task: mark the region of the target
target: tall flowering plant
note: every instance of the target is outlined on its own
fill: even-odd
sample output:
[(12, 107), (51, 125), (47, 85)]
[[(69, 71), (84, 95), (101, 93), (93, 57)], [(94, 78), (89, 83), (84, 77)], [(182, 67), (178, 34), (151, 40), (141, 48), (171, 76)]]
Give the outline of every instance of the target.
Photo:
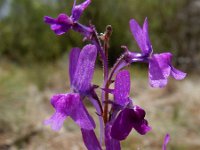
[[(171, 76), (177, 80), (181, 80), (185, 78), (186, 74), (172, 66), (172, 54), (168, 52), (159, 54), (154, 54), (148, 32), (148, 20), (146, 18), (142, 27), (138, 24), (136, 20), (131, 19), (129, 23), (131, 32), (141, 51), (140, 53), (130, 51), (127, 46), (121, 46), (125, 51), (119, 58), (114, 65), (111, 70), (109, 70), (107, 61), (108, 55), (109, 42), (112, 32), (112, 27), (108, 25), (104, 34), (99, 35), (96, 30), (94, 25), (91, 24), (87, 26), (78, 22), (84, 10), (90, 5), (91, 0), (86, 0), (80, 4), (76, 4), (76, 0), (75, 1), (70, 16), (63, 13), (56, 18), (45, 16), (44, 19), (45, 23), (49, 24), (52, 30), (58, 35), (64, 34), (70, 30), (73, 30), (79, 33), (92, 44), (85, 45), (82, 49), (76, 47), (71, 49), (69, 56), (69, 67), (70, 87), (71, 91), (68, 93), (52, 95), (51, 103), (55, 110), (55, 112), (48, 120), (44, 120), (46, 125), (50, 125), (53, 130), (59, 130), (62, 126), (67, 117), (71, 117), (80, 128), (84, 143), (88, 150), (100, 150), (104, 149), (109, 150), (121, 150), (120, 142), (126, 139), (132, 130), (136, 131), (139, 134), (144, 135), (150, 131), (151, 131), (151, 127), (145, 118), (146, 114), (145, 110), (135, 104), (130, 95), (130, 87), (131, 79), (129, 71), (123, 68), (130, 65), (133, 63), (147, 63), (149, 67), (149, 84), (154, 88), (161, 88), (166, 86), (168, 81), (168, 77)], [(98, 53), (103, 66), (103, 81), (101, 86), (92, 84), (92, 80), (94, 72), (96, 60)], [(96, 115), (99, 119), (100, 135), (96, 137), (95, 128), (95, 122), (88, 112), (83, 102), (85, 100), (89, 100), (93, 105), (96, 110)], [(166, 146), (170, 138), (169, 134), (167, 134), (164, 140), (162, 149), (166, 150)], [(97, 87), (101, 89), (101, 96), (97, 95), (96, 91)], [(109, 94), (113, 94), (113, 99), (109, 98)], [(110, 88), (111, 84), (114, 84), (114, 89)]]

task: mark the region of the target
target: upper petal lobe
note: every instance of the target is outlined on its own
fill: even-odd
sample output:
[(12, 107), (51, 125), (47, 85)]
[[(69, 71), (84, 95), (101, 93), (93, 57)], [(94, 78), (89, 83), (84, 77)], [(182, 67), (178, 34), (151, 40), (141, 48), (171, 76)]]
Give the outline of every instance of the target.
[(80, 17), (84, 10), (88, 7), (91, 2), (91, 0), (86, 0), (82, 3), (78, 5), (76, 5), (76, 0), (74, 0), (74, 5), (72, 11), (72, 17), (74, 21), (77, 21)]
[(94, 72), (94, 68), (97, 54), (97, 50), (95, 45), (87, 44), (82, 50), (79, 56), (79, 57), (75, 73), (74, 74), (73, 84), (74, 89), (83, 94), (86, 93), (87, 93), (88, 89), (89, 91), (91, 87), (91, 83), (93, 76)]
[(152, 52), (152, 48), (148, 33), (148, 25), (147, 18), (145, 21), (143, 26), (143, 30), (137, 22), (136, 20), (132, 19), (131, 18), (130, 23), (129, 21), (131, 31), (137, 43), (143, 54), (148, 56)]
[(78, 60), (80, 52), (81, 52), (81, 49), (79, 48), (72, 48), (69, 55), (69, 69), (70, 83), (72, 86), (73, 77), (74, 79), (74, 74), (76, 70)]

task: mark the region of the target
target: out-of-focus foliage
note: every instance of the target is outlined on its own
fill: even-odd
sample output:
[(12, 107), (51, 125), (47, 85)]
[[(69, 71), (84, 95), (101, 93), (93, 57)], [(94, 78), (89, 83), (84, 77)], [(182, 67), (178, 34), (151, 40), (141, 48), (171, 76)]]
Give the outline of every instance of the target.
[(173, 36), (174, 32), (177, 32), (177, 30), (180, 26), (179, 21), (176, 19), (178, 14), (184, 6), (186, 1), (184, 0), (179, 1), (169, 0), (147, 0), (143, 1), (133, 0), (127, 0), (126, 2), (123, 0), (111, 0), (107, 1), (94, 1), (90, 9), (88, 10), (90, 13), (87, 18), (91, 18), (95, 23), (100, 31), (104, 31), (104, 29), (107, 24), (111, 24), (113, 27), (113, 34), (111, 42), (110, 59), (112, 63), (119, 54), (121, 45), (129, 45), (130, 49), (138, 51), (138, 48), (130, 32), (129, 25), (129, 19), (133, 18), (139, 21), (142, 26), (145, 17), (148, 17), (149, 23), (150, 37), (155, 51), (158, 52), (164, 51), (172, 49), (177, 49), (176, 40)]
[[(182, 0), (178, 1), (172, 0), (147, 0), (143, 1), (133, 0), (106, 0), (108, 1), (100, 0), (93, 0), (90, 6), (86, 10), (81, 18), (81, 22), (87, 25), (90, 19), (96, 26), (98, 31), (103, 33), (107, 24), (111, 24), (113, 28), (113, 34), (110, 42), (110, 65), (119, 56), (122, 50), (119, 46), (124, 45), (128, 45), (131, 50), (137, 51), (138, 49), (129, 30), (129, 21), (132, 17), (139, 21), (141, 26), (146, 16), (149, 20), (149, 24), (150, 36), (153, 46), (155, 52), (170, 51), (175, 54), (178, 59), (181, 55), (181, 58), (191, 57), (196, 53), (193, 52), (188, 55), (188, 51), (191, 47), (189, 41), (196, 38), (199, 31), (195, 32), (188, 30), (188, 26), (195, 25), (188, 22), (188, 15), (193, 8), (190, 5), (194, 3), (195, 0)], [(6, 3), (9, 3), (9, 10), (6, 16), (0, 18), (0, 53), (1, 57), (5, 56), (11, 60), (23, 63), (34, 62), (46, 62), (53, 61), (59, 58), (72, 47), (76, 46), (83, 47), (82, 38), (78, 33), (70, 32), (63, 36), (56, 36), (43, 21), (43, 16), (47, 15), (55, 17), (61, 12), (65, 12), (70, 15), (70, 12), (73, 4), (73, 0), (2, 0), (0, 3), (0, 7), (1, 11), (5, 7)], [(193, 49), (198, 49), (199, 46), (195, 47), (193, 45)], [(77, 4), (83, 1), (81, 0), (77, 0)]]
[(61, 7), (54, 2), (49, 1), (43, 1), (35, 0), (37, 1), (25, 0), (20, 0), (16, 1), (14, 0), (10, 2), (10, 6), (8, 15), (2, 18), (0, 24), (0, 29), (1, 27), (0, 34), (0, 54), (7, 57), (12, 60), (22, 63), (36, 61), (34, 62), (43, 61), (50, 61), (55, 60), (60, 57), (61, 54), (66, 50), (69, 45), (70, 41), (66, 39), (66, 36), (61, 37), (55, 36), (53, 32), (50, 31), (49, 27), (43, 21), (43, 15), (51, 15), (55, 17), (58, 12), (63, 10), (58, 8)]

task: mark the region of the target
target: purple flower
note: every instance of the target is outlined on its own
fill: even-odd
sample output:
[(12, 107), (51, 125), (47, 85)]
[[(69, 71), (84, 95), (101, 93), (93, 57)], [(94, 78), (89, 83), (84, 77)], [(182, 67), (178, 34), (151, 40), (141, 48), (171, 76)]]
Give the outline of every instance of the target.
[(112, 123), (107, 123), (105, 129), (105, 140), (106, 150), (121, 150), (121, 148), (119, 140), (113, 139), (111, 135), (111, 133)]
[(152, 87), (161, 87), (159, 88), (166, 86), (169, 75), (173, 77), (177, 80), (181, 80), (185, 78), (186, 75), (187, 74), (178, 70), (172, 66), (172, 54), (170, 53), (153, 54), (153, 49), (149, 38), (148, 31), (148, 24), (147, 17), (144, 22), (142, 29), (137, 22), (133, 19), (130, 20), (130, 25), (131, 31), (141, 51), (141, 53), (133, 53), (128, 51), (127, 56), (128, 56), (127, 60), (130, 62), (148, 62), (149, 64), (149, 82)]
[(61, 35), (65, 33), (70, 29), (72, 28), (73, 22), (72, 18), (63, 13), (61, 13), (61, 15), (60, 13), (56, 19), (46, 16), (44, 17), (44, 21), (49, 24), (50, 24), (51, 30), (53, 30), (57, 35)]
[(167, 79), (170, 75), (171, 76), (177, 80), (181, 80), (185, 78), (186, 74), (187, 73), (184, 73), (179, 70), (178, 70), (172, 66), (171, 61), (172, 63), (172, 54), (170, 53), (163, 53), (159, 54), (156, 54), (152, 55), (152, 56), (149, 60), (149, 81), (151, 86), (154, 87), (163, 87), (167, 85)]
[(142, 28), (140, 27), (136, 20), (132, 19), (131, 19), (129, 23), (130, 23), (130, 25), (131, 31), (139, 47), (142, 52), (143, 55), (145, 56), (149, 56), (153, 51), (153, 49), (149, 38), (148, 31), (148, 22), (147, 17), (145, 20)]
[(132, 129), (133, 127), (139, 134), (143, 135), (150, 131), (151, 129), (151, 128), (148, 124), (147, 120), (144, 119), (145, 115), (145, 111), (141, 108), (138, 106), (134, 106), (131, 108), (126, 108), (121, 111), (116, 119), (113, 124), (111, 131), (111, 136), (115, 139), (120, 140), (124, 140), (128, 136)]
[[(72, 50), (72, 51), (70, 54), (70, 65), (71, 67), (69, 67), (70, 79), (70, 83), (71, 81), (72, 85), (71, 87), (74, 92), (78, 92), (82, 94), (83, 95), (88, 95), (92, 87), (91, 83), (94, 72), (95, 63), (97, 54), (97, 51), (96, 46), (89, 44), (83, 48), (81, 52), (76, 48)], [(77, 60), (75, 59), (78, 59), (77, 63), (75, 62), (73, 62)], [(73, 56), (78, 55), (75, 57)], [(75, 67), (72, 67), (73, 65)], [(80, 52), (80, 54), (78, 53)]]
[(130, 76), (129, 72), (126, 70), (120, 72), (116, 75), (115, 82), (115, 87), (113, 92), (114, 96), (114, 100), (116, 104), (123, 106), (125, 106), (130, 102), (129, 98), (130, 90), (130, 82), (131, 84)]
[(94, 71), (94, 67), (97, 54), (97, 51), (96, 46), (92, 45), (87, 45), (82, 49), (81, 53), (79, 48), (73, 48), (70, 54), (70, 64), (69, 68), (71, 85), (72, 92), (70, 93), (62, 94), (58, 94), (54, 95), (51, 99), (51, 103), (55, 110), (55, 112), (52, 117), (48, 120), (46, 120), (44, 124), (51, 125), (52, 129), (57, 130), (61, 128), (63, 123), (67, 116), (70, 116), (80, 128), (88, 130), (92, 130), (95, 128), (95, 124), (92, 118), (87, 111), (84, 105), (83, 105), (81, 97), (87, 95), (89, 92), (92, 86), (91, 87), (91, 82)]
[(54, 18), (47, 16), (44, 17), (44, 21), (51, 26), (51, 30), (53, 30), (57, 35), (61, 35), (65, 33), (70, 29), (73, 29), (80, 32), (86, 36), (87, 36), (88, 32), (91, 32), (91, 30), (90, 28), (78, 25), (75, 25), (75, 24), (78, 20), (83, 12), (88, 6), (90, 4), (91, 0), (87, 0), (84, 2), (78, 5), (76, 5), (76, 0), (74, 2), (73, 8), (71, 14), (71, 16), (67, 16), (69, 15), (63, 13), (59, 14), (57, 18), (54, 19)]
[[(128, 136), (132, 129), (133, 127), (139, 134), (143, 135), (147, 133), (147, 132), (151, 130), (151, 128), (148, 124), (147, 120), (144, 119), (146, 114), (144, 110), (138, 106), (134, 106), (132, 103), (132, 102), (129, 97), (130, 91), (130, 75), (128, 71), (127, 70), (123, 70), (118, 73), (115, 80), (115, 88), (113, 93), (114, 95), (114, 101), (116, 104), (114, 105), (119, 105), (118, 108), (121, 108), (121, 111), (117, 117), (113, 122), (113, 124), (111, 130), (111, 135), (114, 139), (119, 140), (123, 140)], [(117, 106), (113, 106), (114, 108)]]
[(79, 59), (79, 57), (81, 50), (80, 48), (76, 47), (77, 48), (73, 48), (70, 53), (69, 56), (69, 70), (70, 84), (72, 87), (73, 78), (74, 80), (74, 75), (76, 71), (77, 64)]
[(92, 130), (81, 129), (83, 139), (84, 143), (88, 150), (102, 150), (102, 149), (96, 136), (94, 131)]
[(83, 12), (89, 5), (91, 2), (91, 0), (87, 0), (84, 2), (78, 5), (76, 5), (76, 0), (74, 0), (74, 3), (72, 11), (72, 16), (71, 16), (74, 21), (78, 21), (78, 20)]
[(52, 105), (55, 109), (56, 110), (52, 117), (48, 120), (45, 121), (45, 124), (50, 124), (53, 130), (58, 130), (62, 127), (63, 123), (67, 116), (69, 116), (74, 120), (76, 124), (80, 126), (81, 128), (90, 130), (94, 129), (95, 125), (94, 121), (93, 120), (90, 115), (89, 115), (82, 102), (79, 94), (75, 93), (68, 93), (66, 94), (60, 94), (54, 95), (51, 99), (51, 103)]
[(162, 150), (166, 150), (167, 144), (168, 144), (170, 139), (170, 135), (168, 134), (166, 134), (162, 148)]

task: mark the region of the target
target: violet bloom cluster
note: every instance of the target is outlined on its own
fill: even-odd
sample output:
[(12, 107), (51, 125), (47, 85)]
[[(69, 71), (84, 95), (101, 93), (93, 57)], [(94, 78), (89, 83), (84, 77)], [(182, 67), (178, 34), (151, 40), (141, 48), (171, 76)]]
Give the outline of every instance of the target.
[[(149, 64), (149, 82), (152, 87), (159, 88), (166, 86), (168, 81), (168, 77), (171, 76), (178, 80), (185, 78), (186, 74), (177, 69), (172, 66), (172, 54), (168, 53), (154, 54), (148, 33), (148, 22), (146, 18), (142, 28), (134, 19), (130, 19), (130, 25), (131, 31), (142, 53), (132, 52), (125, 46), (125, 51), (122, 55), (116, 62), (111, 70), (108, 70), (107, 53), (109, 40), (112, 30), (110, 25), (108, 30), (100, 37), (95, 29), (94, 25), (87, 26), (79, 23), (78, 21), (84, 11), (90, 4), (91, 0), (87, 0), (80, 4), (78, 6), (74, 0), (71, 16), (63, 13), (56, 18), (45, 16), (44, 20), (58, 36), (67, 32), (71, 29), (83, 35), (91, 44), (87, 44), (81, 49), (76, 47), (71, 49), (69, 56), (69, 66), (70, 88), (70, 92), (66, 93), (53, 95), (51, 99), (51, 103), (55, 110), (55, 112), (49, 119), (45, 121), (45, 125), (50, 125), (53, 130), (59, 130), (62, 126), (67, 117), (71, 117), (80, 128), (85, 146), (89, 150), (104, 150), (104, 146), (106, 150), (120, 150), (121, 148), (120, 142), (128, 137), (132, 130), (141, 135), (145, 135), (152, 129), (145, 117), (147, 112), (138, 105), (137, 106), (130, 96), (131, 88), (131, 79), (129, 71), (123, 68), (133, 63), (144, 62)], [(92, 84), (92, 81), (95, 68), (95, 64), (98, 53), (100, 55), (103, 66), (103, 77), (102, 86)], [(94, 107), (99, 121), (99, 134), (97, 137), (94, 130), (96, 126), (92, 116), (89, 113), (84, 103), (85, 100), (90, 101)], [(169, 141), (169, 134), (166, 134), (162, 150), (166, 150), (166, 146)], [(96, 93), (96, 89), (101, 89), (101, 94), (100, 96)], [(114, 89), (109, 88), (114, 83)], [(111, 93), (113, 97), (108, 97)]]

